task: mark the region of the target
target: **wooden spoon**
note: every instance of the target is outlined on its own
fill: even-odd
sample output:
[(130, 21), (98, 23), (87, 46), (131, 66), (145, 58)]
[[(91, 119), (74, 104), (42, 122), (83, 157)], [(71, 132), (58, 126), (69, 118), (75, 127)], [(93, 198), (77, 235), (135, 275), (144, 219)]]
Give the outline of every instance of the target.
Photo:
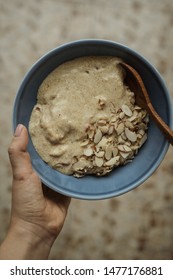
[(156, 123), (160, 129), (165, 135), (170, 143), (173, 145), (173, 132), (169, 127), (158, 114), (155, 110), (152, 104), (142, 79), (138, 73), (134, 68), (127, 64), (123, 62), (119, 62), (120, 66), (122, 66), (122, 68), (126, 70), (126, 74), (125, 81), (126, 85), (135, 93), (136, 103), (138, 105), (147, 111), (152, 118)]

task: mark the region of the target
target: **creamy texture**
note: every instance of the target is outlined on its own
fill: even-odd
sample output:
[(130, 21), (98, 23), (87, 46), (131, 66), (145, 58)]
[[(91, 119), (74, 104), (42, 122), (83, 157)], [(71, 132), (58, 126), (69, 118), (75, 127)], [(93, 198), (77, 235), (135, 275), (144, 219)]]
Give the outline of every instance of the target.
[[(99, 175), (103, 175), (111, 171), (113, 167), (123, 163), (128, 159), (134, 156), (135, 150), (123, 161), (118, 153), (113, 155), (113, 149), (111, 158), (120, 157), (113, 161), (114, 165), (104, 165), (109, 160), (104, 158), (105, 151), (102, 146), (97, 146), (104, 136), (107, 140), (106, 145), (112, 145), (112, 148), (121, 143), (117, 142), (120, 135), (117, 134), (116, 127), (118, 124), (116, 117), (120, 122), (124, 117), (124, 122), (133, 115), (134, 107), (134, 96), (124, 84), (123, 79), (124, 73), (122, 69), (117, 65), (120, 60), (114, 57), (84, 57), (72, 60), (61, 65), (48, 75), (41, 85), (38, 91), (37, 103), (32, 112), (29, 127), (30, 134), (34, 145), (37, 151), (44, 161), (54, 168), (65, 174), (72, 174), (78, 177), (82, 176), (87, 173), (93, 173)], [(124, 113), (123, 105), (130, 110), (130, 115)], [(140, 121), (146, 116), (146, 112), (143, 111)], [(132, 143), (127, 138), (128, 146)], [(91, 150), (87, 155), (87, 148)], [(102, 157), (105, 160), (97, 160)], [(122, 118), (118, 118), (120, 113)], [(121, 130), (125, 134), (126, 139), (125, 130)], [(99, 157), (99, 152), (102, 152)], [(96, 133), (98, 138), (96, 139)], [(138, 144), (139, 149), (139, 140)]]

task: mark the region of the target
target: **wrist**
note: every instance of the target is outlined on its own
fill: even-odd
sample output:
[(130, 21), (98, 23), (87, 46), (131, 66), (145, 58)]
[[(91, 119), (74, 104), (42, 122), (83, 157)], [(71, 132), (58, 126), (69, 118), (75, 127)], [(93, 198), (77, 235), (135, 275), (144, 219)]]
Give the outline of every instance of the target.
[(34, 246), (36, 244), (43, 243), (48, 246), (46, 247), (51, 247), (53, 244), (56, 238), (56, 236), (52, 233), (50, 232), (46, 229), (41, 226), (34, 223), (29, 222), (22, 220), (18, 218), (12, 218), (10, 225), (9, 232), (13, 232), (18, 236), (19, 236), (24, 240), (30, 244)]
[(49, 233), (48, 233), (43, 229), (40, 227), (18, 219), (12, 219), (12, 220), (7, 236), (5, 240), (1, 246), (1, 250), (0, 255), (1, 255), (1, 259), (48, 259), (49, 254), (52, 246), (56, 238)]

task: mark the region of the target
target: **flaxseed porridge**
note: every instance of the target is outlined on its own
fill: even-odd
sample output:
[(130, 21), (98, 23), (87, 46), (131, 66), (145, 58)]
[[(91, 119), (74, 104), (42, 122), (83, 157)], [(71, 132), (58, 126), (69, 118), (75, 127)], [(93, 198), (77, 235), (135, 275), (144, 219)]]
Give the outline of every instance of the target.
[(92, 57), (82, 57), (64, 63), (58, 67), (45, 78), (38, 91), (37, 103), (33, 109), (30, 120), (29, 129), (33, 144), (41, 157), (46, 163), (55, 169), (65, 174), (77, 177), (81, 177), (87, 174), (93, 174), (100, 176), (107, 174), (114, 168), (127, 163), (132, 160), (146, 140), (149, 118), (147, 112), (135, 104), (135, 98), (134, 94), (124, 83), (125, 72), (118, 64), (121, 59), (114, 57), (94, 56)]

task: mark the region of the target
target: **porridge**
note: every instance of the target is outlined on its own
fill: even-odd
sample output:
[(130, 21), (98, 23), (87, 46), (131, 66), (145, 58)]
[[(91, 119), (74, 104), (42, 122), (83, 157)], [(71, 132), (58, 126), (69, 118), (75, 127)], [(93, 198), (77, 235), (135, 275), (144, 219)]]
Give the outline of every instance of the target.
[(38, 91), (37, 102), (32, 112), (29, 125), (29, 130), (33, 144), (41, 157), (46, 163), (55, 169), (65, 174), (77, 177), (81, 177), (87, 174), (94, 174), (98, 176), (102, 176), (108, 174), (113, 168), (130, 162), (147, 139), (147, 133), (149, 118), (146, 111), (135, 104), (135, 98), (134, 94), (124, 83), (125, 72), (118, 64), (121, 59), (114, 57), (95, 56), (91, 57), (82, 57), (64, 63), (58, 67), (45, 78)]

